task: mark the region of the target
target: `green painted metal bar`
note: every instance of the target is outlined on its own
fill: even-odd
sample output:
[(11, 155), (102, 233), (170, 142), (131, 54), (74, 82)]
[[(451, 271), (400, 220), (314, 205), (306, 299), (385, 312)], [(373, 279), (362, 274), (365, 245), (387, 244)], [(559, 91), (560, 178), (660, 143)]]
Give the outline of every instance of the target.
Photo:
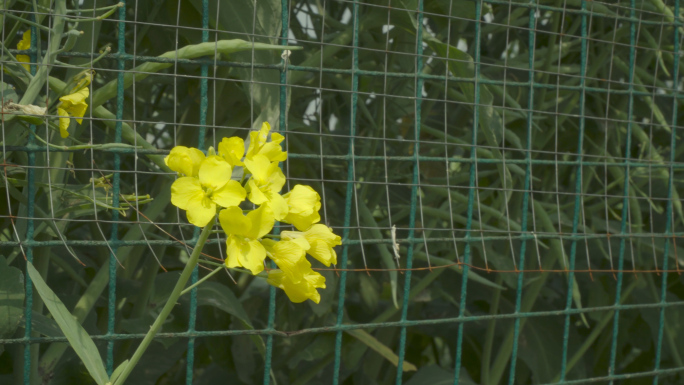
[[(111, 232), (109, 242), (110, 257), (109, 262), (108, 306), (107, 335), (115, 334), (116, 316), (116, 284), (117, 266), (118, 262), (116, 256), (117, 249), (119, 212), (118, 210), (112, 210)], [(117, 59), (118, 81), (116, 104), (116, 120), (114, 135), (114, 143), (121, 143), (122, 137), (122, 130), (124, 103), (124, 80), (126, 61)], [(114, 169), (112, 181), (112, 207), (119, 207), (121, 155), (116, 153), (114, 154)], [(126, 1), (122, 0), (123, 6), (119, 9), (118, 16), (118, 32), (117, 41), (119, 53), (126, 53), (125, 47), (126, 39), (125, 34), (126, 28)], [(111, 375), (114, 365), (114, 341), (109, 341), (107, 345), (106, 360), (106, 369), (108, 374)]]
[[(582, 189), (583, 167), (579, 163), (575, 175), (575, 196), (572, 227), (572, 236), (578, 235), (580, 213), (582, 205)], [(568, 264), (568, 283), (566, 297), (566, 311), (572, 309), (572, 303), (575, 275), (574, 271), (577, 251), (577, 240), (572, 240), (570, 247), (570, 252)], [(586, 91), (580, 89), (579, 108), (579, 126), (577, 150), (577, 156), (578, 162), (583, 158), (583, 146), (585, 130)], [(586, 15), (582, 15), (581, 26), (581, 56), (580, 69), (581, 75), (580, 86), (585, 85), (585, 80), (587, 61), (587, 19)], [(570, 321), (569, 315), (566, 315), (564, 322), (563, 341), (560, 377), (561, 382), (565, 380), (567, 369), (569, 343)], [(585, 10), (587, 5), (586, 0), (582, 0), (582, 9)]]
[[(653, 380), (653, 385), (658, 385), (660, 374), (661, 359), (664, 331), (666, 324), (665, 311), (664, 307), (660, 309), (659, 319), (659, 323), (657, 335), (656, 350), (654, 369), (655, 374)], [(664, 235), (667, 239), (672, 236), (673, 202), (674, 178), (674, 168), (670, 167), (669, 176), (667, 191), (666, 220)], [(663, 258), (663, 272), (661, 282), (660, 304), (665, 305), (667, 301), (667, 286), (668, 275), (667, 271), (670, 252), (670, 241), (666, 240), (664, 245)], [(672, 76), (673, 81), (678, 85), (679, 79), (679, 65), (680, 61), (679, 48), (679, 18), (675, 18), (674, 38), (673, 39), (674, 43), (673, 67)], [(677, 138), (676, 131), (678, 115), (678, 108), (675, 97), (673, 100), (672, 119), (672, 132), (670, 142), (670, 162), (674, 161), (675, 157), (676, 141)], [(680, 5), (679, 0), (674, 0), (674, 14), (679, 15)]]
[[(623, 199), (621, 217), (621, 234), (626, 234), (628, 230), (629, 214), (630, 216), (629, 204), (630, 168), (626, 165), (623, 189)], [(608, 375), (611, 376), (615, 374), (617, 350), (618, 346), (619, 324), (620, 308), (615, 311), (613, 318), (613, 331), (611, 343), (610, 356)], [(630, 22), (630, 29), (629, 73), (628, 76), (629, 89), (632, 90), (634, 77), (636, 49), (636, 27), (635, 22)], [(617, 280), (616, 284), (615, 305), (620, 303), (623, 278), (622, 270), (624, 263), (626, 244), (626, 238), (621, 238), (619, 247)], [(634, 111), (634, 96), (630, 93), (628, 100), (628, 108), (627, 115), (629, 119), (627, 125), (625, 140), (625, 159), (631, 158), (632, 134), (632, 125), (631, 121)], [(630, 0), (630, 14), (634, 19), (636, 10), (636, 0)], [(610, 385), (614, 384), (612, 380), (608, 384)]]
[[(674, 308), (684, 307), (684, 301), (677, 302), (654, 303), (627, 305), (614, 305), (577, 309), (529, 312), (474, 316), (455, 317), (435, 319), (397, 321), (359, 324), (345, 324), (322, 327), (306, 328), (295, 331), (284, 331), (272, 329), (223, 330), (170, 333), (159, 333), (154, 338), (200, 338), (242, 335), (268, 335), (286, 338), (290, 338), (309, 334), (332, 333), (340, 331), (383, 328), (416, 327), (431, 325), (456, 324), (464, 323), (481, 322), (492, 320), (513, 320), (517, 318), (534, 318), (557, 317), (569, 314), (574, 315), (614, 311), (619, 308), (628, 311), (638, 311), (647, 309)], [(12, 344), (60, 342), (66, 342), (66, 337), (32, 337), (0, 340), (4, 344)], [(144, 338), (145, 334), (138, 333), (134, 334), (92, 335), (92, 340), (138, 340)], [(684, 366), (678, 370), (684, 372)]]
[[(524, 159), (506, 159), (505, 164), (510, 165), (525, 165), (530, 164), (544, 166), (563, 166), (588, 167), (597, 166), (641, 168), (665, 168), (684, 169), (684, 162), (661, 162), (657, 163), (641, 162), (630, 160), (617, 162), (612, 158), (602, 162), (598, 161), (574, 160), (558, 160), (532, 159), (528, 161)], [(416, 156), (396, 156), (390, 155), (386, 156), (356, 155), (333, 155), (288, 153), (288, 158), (297, 159), (320, 159), (354, 161), (376, 161), (380, 160), (399, 161), (414, 161)], [(499, 159), (477, 158), (477, 159), (454, 157), (426, 156), (417, 156), (419, 162), (436, 162), (443, 163), (447, 161), (452, 163), (469, 164), (475, 163), (480, 164), (503, 164), (503, 160)], [(104, 153), (135, 154), (150, 154), (167, 155), (170, 150), (120, 149), (95, 149)], [(6, 146), (7, 151), (36, 152), (46, 152), (47, 147), (34, 145), (30, 146)], [(50, 147), (50, 152), (75, 152), (82, 151), (82, 149), (58, 149)], [(454, 147), (473, 148), (471, 144), (463, 145), (458, 144)], [(508, 151), (514, 151), (525, 152), (525, 150), (510, 148), (504, 148)], [(434, 142), (421, 141), (422, 144), (438, 144)], [(477, 149), (487, 149), (487, 146), (477, 146)], [(14, 167), (22, 167), (27, 169), (30, 167), (17, 165)], [(381, 138), (364, 138), (368, 140), (376, 139), (381, 140)], [(402, 143), (416, 143), (411, 140)], [(127, 171), (121, 170), (122, 174)]]
[[(534, 87), (535, 65), (534, 61), (535, 55), (535, 50), (536, 12), (539, 12), (534, 8), (530, 6), (529, 15), (528, 54), (529, 70), (528, 74), (529, 78), (530, 86), (528, 90), (528, 106), (530, 106), (527, 117), (526, 137), (526, 159), (527, 163), (525, 173), (523, 189), (524, 189), (522, 206), (521, 233), (527, 233), (529, 205), (532, 187), (531, 182), (532, 165), (531, 165), (532, 135), (533, 125), (534, 127), (532, 107), (534, 104)], [(521, 318), (516, 318), (514, 322), (514, 334), (508, 382), (509, 385), (514, 385), (519, 341), (521, 329)], [(522, 296), (524, 284), (524, 274), (522, 271), (517, 274), (516, 300), (514, 313), (519, 313), (521, 308)], [(525, 261), (527, 241), (522, 239), (521, 243), (518, 268), (525, 269)], [(536, 4), (535, 0), (530, 0), (530, 4)]]
[[(359, 3), (354, 1), (352, 9), (352, 17), (353, 23), (352, 74), (350, 114), (350, 132), (348, 156), (354, 157), (354, 143), (357, 121), (356, 117), (358, 98), (357, 94), (359, 81), (357, 72), (358, 68), (359, 22)], [(354, 192), (355, 173), (353, 157), (348, 163), (347, 172), (347, 184), (345, 201), (343, 241), (348, 240), (350, 235), (350, 231), (352, 204)], [(339, 279), (339, 290), (336, 325), (341, 326), (344, 319), (344, 308), (346, 289), (346, 280), (347, 276), (346, 271), (341, 271)], [(342, 332), (341, 330), (336, 333), (335, 340), (335, 350), (333, 380), (333, 385), (340, 385), (340, 374), (342, 355)], [(349, 245), (344, 245), (339, 264), (343, 267), (347, 266), (349, 250)]]
[[(30, 385), (31, 381), (31, 366), (32, 368), (30, 343), (32, 338), (32, 319), (33, 297), (33, 287), (31, 278), (28, 274), (24, 274), (25, 284), (25, 301), (24, 316), (25, 320), (24, 327), (24, 347), (23, 379), (24, 385)], [(35, 174), (36, 158), (35, 153), (27, 153), (29, 168), (26, 175), (27, 181), (27, 216), (26, 241), (33, 241), (35, 226), (34, 222), (35, 210), (35, 199), (36, 193)], [(29, 69), (31, 74), (35, 75), (37, 71), (37, 57), (36, 53), (30, 53), (30, 59), (31, 63)], [(38, 31), (36, 27), (31, 26), (31, 48), (37, 47), (37, 37)], [(26, 259), (28, 263), (33, 263), (33, 248), (30, 246), (26, 246)], [(27, 146), (35, 145), (35, 139), (33, 135), (29, 135), (27, 139)], [(34, 134), (36, 133), (36, 125), (30, 125), (29, 130)], [(35, 16), (32, 14), (32, 21), (35, 21)]]
[[(408, 239), (413, 241), (415, 233), (416, 214), (418, 195), (418, 186), (420, 179), (420, 163), (418, 158), (420, 151), (420, 129), (422, 125), (421, 111), (421, 107), (423, 88), (423, 80), (416, 76), (415, 83), (414, 119), (414, 135), (415, 141), (414, 150), (414, 158), (412, 182), (410, 201), (409, 228)], [(417, 5), (416, 16), (417, 20), (415, 50), (416, 54), (415, 61), (415, 71), (416, 75), (423, 72), (423, 7), (424, 5), (423, 0), (419, 0)], [(400, 331), (397, 371), (395, 385), (401, 385), (403, 381), (403, 366), (405, 357), (407, 332), (406, 328), (402, 327)], [(406, 270), (404, 280), (404, 288), (401, 315), (401, 320), (406, 322), (408, 311), (411, 284), (412, 270)], [(406, 269), (411, 269), (413, 264), (413, 258), (415, 243), (411, 242), (408, 247), (406, 258)]]
[[(471, 232), (473, 225), (473, 215), (475, 199), (477, 156), (475, 149), (478, 144), (478, 136), (480, 93), (480, 75), (481, 45), (482, 1), (475, 1), (475, 28), (474, 45), (475, 49), (474, 66), (474, 97), (472, 136), (470, 158), (473, 160), (469, 171), (469, 186), (466, 221), (466, 238), (471, 238)], [(464, 262), (459, 307), (459, 318), (465, 317), (467, 293), (468, 277), (472, 257), (471, 242), (466, 242), (464, 249)], [(454, 385), (459, 385), (462, 361), (464, 334), (464, 323), (459, 323), (458, 329), (455, 360)]]
[[(199, 125), (198, 136), (198, 143), (197, 148), (201, 150), (205, 149), (205, 141), (207, 128), (206, 126), (208, 106), (208, 64), (201, 64), (200, 97)], [(188, 340), (186, 355), (186, 374), (185, 379), (186, 385), (192, 385), (193, 381), (195, 352), (195, 338), (191, 336)], [(188, 332), (191, 333), (195, 331), (197, 315), (197, 288), (193, 288), (190, 292), (190, 306), (188, 324)], [(209, 38), (209, 0), (202, 0), (202, 43), (208, 42)], [(190, 285), (194, 284), (198, 281), (199, 269), (197, 265), (192, 272)], [(196, 228), (193, 235), (194, 239), (199, 239), (200, 232), (199, 228)], [(214, 226), (212, 221), (208, 226)], [(120, 80), (119, 84), (123, 83)]]

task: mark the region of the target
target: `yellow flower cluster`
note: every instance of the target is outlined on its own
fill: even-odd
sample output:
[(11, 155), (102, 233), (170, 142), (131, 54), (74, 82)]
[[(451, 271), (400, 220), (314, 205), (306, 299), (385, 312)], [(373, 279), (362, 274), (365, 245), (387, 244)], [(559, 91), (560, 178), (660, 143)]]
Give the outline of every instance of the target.
[(70, 125), (70, 118), (75, 117), (78, 124), (82, 124), (82, 119), (88, 107), (87, 100), (89, 96), (89, 90), (88, 86), (90, 83), (92, 78), (92, 74), (86, 74), (78, 81), (71, 94), (60, 97), (59, 99), (61, 103), (57, 106), (57, 110), (59, 117), (59, 124), (60, 134), (62, 138), (67, 138), (69, 135), (68, 129)]
[[(319, 223), (321, 203), (319, 194), (310, 186), (297, 185), (284, 195), (280, 194), (286, 180), (278, 163), (287, 159), (287, 153), (282, 150), (281, 143), (285, 138), (277, 133), (270, 133), (271, 127), (265, 122), (259, 131), (251, 132), (249, 145), (246, 151), (244, 141), (238, 137), (225, 138), (218, 144), (218, 153), (211, 147), (206, 155), (196, 148), (176, 146), (165, 159), (167, 166), (181, 175), (171, 186), (171, 200), (174, 205), (186, 211), (189, 222), (200, 227), (208, 225), (219, 210), (218, 218), (226, 237), (227, 256), (225, 263), (228, 268), (243, 267), (255, 275), (263, 271), (266, 257), (274, 261), (280, 269), (268, 271), (268, 283), (284, 290), (290, 301), (298, 303), (310, 299), (316, 303), (320, 301), (319, 288), (325, 288), (325, 278), (312, 269), (307, 254), (328, 266), (337, 262), (334, 246), (341, 245), (341, 238), (333, 233), (331, 228)], [(273, 228), (276, 221), (292, 224), (298, 231), (283, 231), (278, 241), (265, 237)], [(237, 167), (242, 167), (244, 176), (249, 175), (244, 185), (232, 179), (233, 171)], [(245, 213), (239, 205), (246, 199), (259, 207)]]

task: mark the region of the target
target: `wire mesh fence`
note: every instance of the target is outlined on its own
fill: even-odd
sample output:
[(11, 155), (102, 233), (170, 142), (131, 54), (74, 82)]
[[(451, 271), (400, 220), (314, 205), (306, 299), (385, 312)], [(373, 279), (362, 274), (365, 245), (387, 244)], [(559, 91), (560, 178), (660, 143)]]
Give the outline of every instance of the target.
[[(170, 202), (170, 187), (175, 177), (162, 160), (173, 146), (216, 147), (224, 136), (242, 136), (268, 122), (285, 137), (287, 189), (302, 181), (322, 194), (321, 220), (344, 237), (336, 267), (313, 266), (327, 279), (320, 304), (291, 304), (283, 293), (250, 275), (217, 274), (183, 297), (127, 383), (203, 384), (221, 381), (273, 384), (469, 384), (682, 383), (684, 347), (682, 258), (684, 213), (679, 193), (684, 162), (679, 140), (681, 13), (678, 0), (619, 1), (383, 0), (363, 2), (338, 0), (217, 0), (39, 1), (2, 1), (3, 194), (1, 218), (0, 383), (89, 383), (87, 375), (23, 271), (30, 260), (97, 343), (109, 373), (131, 353), (148, 329), (200, 234)], [(70, 124), (68, 138), (61, 138), (55, 102), (85, 68), (94, 71), (83, 122)], [(217, 231), (207, 245), (205, 261), (226, 259), (225, 236)], [(46, 107), (47, 117), (39, 122), (14, 117), (18, 104)], [(196, 282), (209, 271), (202, 263), (191, 278)]]

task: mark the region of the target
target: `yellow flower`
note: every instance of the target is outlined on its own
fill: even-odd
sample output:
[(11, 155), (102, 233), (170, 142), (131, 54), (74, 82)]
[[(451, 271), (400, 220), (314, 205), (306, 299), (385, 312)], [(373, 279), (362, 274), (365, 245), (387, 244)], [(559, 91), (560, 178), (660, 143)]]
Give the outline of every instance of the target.
[(288, 205), (288, 214), (282, 221), (293, 224), (298, 230), (303, 231), (311, 227), (311, 225), (320, 221), (319, 211), (321, 207), (320, 198), (319, 194), (310, 186), (302, 185), (295, 185), (291, 191), (283, 195)]
[(311, 247), (306, 252), (313, 257), (322, 263), (327, 266), (337, 263), (337, 256), (333, 247), (341, 244), (341, 237), (333, 233), (332, 229), (322, 224), (315, 224), (307, 230), (303, 232), (293, 231), (283, 231), (281, 235), (281, 239), (286, 240), (301, 238), (305, 238)]
[[(26, 50), (30, 49), (31, 43), (31, 29), (24, 31), (22, 39), (17, 45), (17, 50)], [(20, 54), (15, 57), (19, 62), (26, 63), (30, 63), (30, 57), (27, 55)], [(30, 69), (30, 64), (21, 64), (28, 72)]]
[(192, 176), (181, 177), (174, 182), (171, 187), (171, 202), (176, 206), (186, 211), (189, 222), (199, 227), (204, 227), (209, 223), (216, 213), (216, 206), (229, 207), (236, 206), (242, 202), (246, 196), (245, 190), (237, 181), (231, 180), (231, 167), (224, 159), (218, 156), (210, 156), (201, 161), (196, 177)]
[(254, 131), (250, 133), (250, 143), (246, 154), (246, 158), (251, 159), (257, 155), (264, 155), (272, 162), (279, 162), (287, 159), (287, 152), (283, 152), (280, 143), (285, 139), (280, 133), (271, 133), (271, 142), (267, 142), (268, 137), (271, 127), (268, 122), (264, 122), (259, 132)]
[[(300, 303), (309, 299), (318, 304), (320, 301), (320, 295), (316, 289), (319, 288), (325, 288), (325, 277), (309, 268), (303, 267), (303, 279), (297, 283), (293, 282), (283, 270), (271, 270), (268, 274), (267, 282), (276, 287), (283, 289), (290, 300), (295, 303)], [(300, 261), (304, 266), (306, 260), (304, 259)]]
[(255, 275), (264, 270), (264, 262), (266, 255), (266, 250), (259, 239), (272, 230), (275, 221), (272, 211), (266, 206), (262, 206), (257, 209), (250, 212), (245, 216), (239, 207), (230, 207), (219, 212), (219, 220), (222, 227), (227, 236), (226, 247), (227, 245), (227, 257), (224, 264), (228, 267), (244, 267), (248, 269)]
[(311, 268), (311, 264), (306, 259), (305, 255), (310, 246), (308, 242), (304, 237), (288, 240), (282, 240), (277, 242), (270, 239), (263, 239), (262, 243), (266, 249), (268, 255), (286, 275), (291, 282), (298, 283), (304, 278), (304, 274)]
[(241, 138), (237, 137), (233, 137), (229, 138), (223, 138), (218, 147), (218, 154), (224, 158), (232, 166), (243, 166), (244, 164), (241, 160), (244, 155), (245, 151), (244, 142)]
[(264, 204), (268, 204), (272, 210), (276, 220), (282, 220), (288, 214), (288, 206), (286, 201), (279, 193), (284, 185), (286, 180), (284, 175), (279, 167), (278, 162), (270, 162), (268, 158), (264, 155), (256, 155), (252, 158), (245, 158), (244, 162), (246, 166), (252, 174), (246, 186), (249, 193), (249, 200), (253, 203), (259, 205)]
[(164, 160), (166, 165), (172, 170), (182, 174), (185, 176), (193, 177), (197, 178), (201, 162), (205, 159), (205, 155), (199, 149), (182, 146), (175, 146)]
[(84, 87), (74, 93), (60, 97), (61, 104), (58, 106), (59, 124), (61, 137), (65, 138), (69, 136), (68, 129), (70, 122), (70, 117), (75, 117), (78, 124), (82, 124), (82, 118), (87, 110), (88, 104), (85, 102), (89, 95), (89, 91), (88, 87)]

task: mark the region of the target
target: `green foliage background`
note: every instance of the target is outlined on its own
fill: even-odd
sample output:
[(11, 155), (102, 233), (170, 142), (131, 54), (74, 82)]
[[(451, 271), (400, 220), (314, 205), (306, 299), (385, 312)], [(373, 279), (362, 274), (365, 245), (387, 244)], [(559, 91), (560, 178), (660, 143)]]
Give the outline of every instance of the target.
[[(123, 99), (124, 144), (152, 144), (136, 153), (121, 151), (121, 194), (150, 194), (155, 199), (139, 208), (157, 227), (132, 210), (118, 217), (117, 264), (103, 241), (112, 234), (113, 212), (92, 202), (107, 199), (105, 190), (91, 188), (90, 179), (114, 172), (113, 151), (37, 151), (34, 240), (57, 243), (33, 249), (36, 268), (82, 324), (115, 366), (131, 354), (138, 339), (107, 338), (108, 324), (117, 335), (145, 333), (187, 259), (188, 250), (170, 237), (190, 241), (195, 230), (168, 201), (173, 175), (160, 168), (160, 158), (174, 145), (198, 146), (203, 64), (208, 64), (207, 146), (226, 136), (243, 136), (266, 120), (285, 133), (290, 158), (284, 165), (290, 184), (310, 183), (324, 197), (323, 220), (346, 238), (347, 268), (373, 268), (387, 271), (347, 272), (345, 288), (340, 288), (340, 275), (326, 270), (327, 285), (320, 304), (290, 304), (282, 292), (276, 292), (275, 329), (298, 334), (273, 337), (272, 376), (279, 384), (329, 384), (335, 375), (335, 332), (306, 330), (336, 325), (340, 289), (344, 291), (343, 324), (364, 324), (361, 329), (342, 333), (339, 380), (342, 384), (395, 384), (397, 353), (405, 346), (404, 384), (453, 383), (460, 313), (468, 318), (463, 327), (461, 384), (537, 384), (602, 377), (610, 374), (642, 373), (620, 384), (651, 384), (657, 357), (660, 368), (673, 369), (659, 383), (678, 384), (684, 380), (683, 280), (679, 274), (561, 273), (572, 259), (577, 270), (635, 269), (680, 268), (681, 233), (684, 217), (679, 196), (684, 146), (672, 147), (672, 129), (677, 142), (681, 84), (678, 65), (681, 41), (675, 40), (674, 3), (657, 0), (602, 2), (543, 0), (536, 3), (456, 0), (367, 1), (294, 0), (287, 4), (288, 44), (303, 47), (292, 53), (287, 70), (281, 71), (280, 50), (251, 51), (180, 59), (127, 87)], [(238, 330), (263, 330), (268, 326), (269, 290), (264, 281), (247, 275), (218, 275), (198, 289), (196, 319), (190, 297), (184, 298), (128, 382), (132, 384), (186, 384), (186, 360), (193, 357), (193, 384), (263, 382), (267, 335), (241, 335)], [(16, 120), (3, 125), (3, 173), (0, 226), (0, 337), (11, 340), (0, 348), (0, 383), (22, 383), (24, 365), (24, 259), (16, 238), (24, 239), (28, 224), (28, 130)], [(146, 60), (202, 41), (202, 1), (129, 1), (125, 9), (126, 70), (130, 73)], [(281, 44), (282, 6), (280, 0), (211, 1), (209, 5), (209, 41), (240, 39), (268, 44)], [(42, 343), (30, 345), (32, 383), (71, 384), (91, 381), (73, 351), (49, 339), (62, 334), (34, 294), (32, 306), (33, 334)], [(113, 143), (117, 100), (106, 84), (118, 76), (116, 55), (96, 62), (93, 89), (104, 110), (89, 113), (67, 142), (38, 125), (37, 134), (55, 144)], [(108, 44), (116, 52), (119, 25), (115, 16), (106, 20), (78, 24), (83, 33), (61, 63), (85, 64)], [(403, 328), (379, 324), (401, 319), (406, 273), (395, 271), (391, 226), (396, 226), (401, 268), (411, 252), (414, 267), (446, 265), (465, 259), (486, 271), (470, 269), (465, 294), (461, 266), (413, 271), (410, 280), (407, 320), (436, 322)], [(2, 96), (23, 95), (25, 84), (5, 73)], [(206, 335), (194, 339), (194, 356), (189, 356), (186, 332), (191, 322)], [(79, 71), (56, 64), (49, 76), (66, 81)], [(18, 16), (30, 9), (24, 1), (8, 1), (1, 6)], [(509, 377), (517, 317), (520, 321), (514, 378)], [(205, 252), (221, 258), (222, 242), (219, 234)], [(109, 267), (116, 268), (116, 292), (108, 293)], [(417, 205), (412, 207), (413, 171), (418, 170)], [(516, 312), (516, 300), (525, 316), (476, 318)], [(19, 35), (4, 35), (6, 48), (15, 48)], [(625, 308), (614, 323), (616, 294)], [(558, 314), (567, 307), (588, 309), (586, 313)], [(107, 312), (111, 293), (116, 297), (114, 318)], [(3, 30), (8, 34), (16, 20), (4, 17)], [(111, 4), (85, 0), (82, 9)], [(347, 191), (351, 152), (353, 188)], [(36, 15), (39, 23), (48, 27), (50, 17)], [(576, 163), (580, 142), (583, 165)], [(668, 303), (662, 319), (660, 301)], [(514, 273), (520, 267), (538, 272)], [(534, 74), (529, 76), (531, 50)], [(60, 246), (62, 239), (79, 242)], [(48, 49), (44, 32), (41, 48)]]

